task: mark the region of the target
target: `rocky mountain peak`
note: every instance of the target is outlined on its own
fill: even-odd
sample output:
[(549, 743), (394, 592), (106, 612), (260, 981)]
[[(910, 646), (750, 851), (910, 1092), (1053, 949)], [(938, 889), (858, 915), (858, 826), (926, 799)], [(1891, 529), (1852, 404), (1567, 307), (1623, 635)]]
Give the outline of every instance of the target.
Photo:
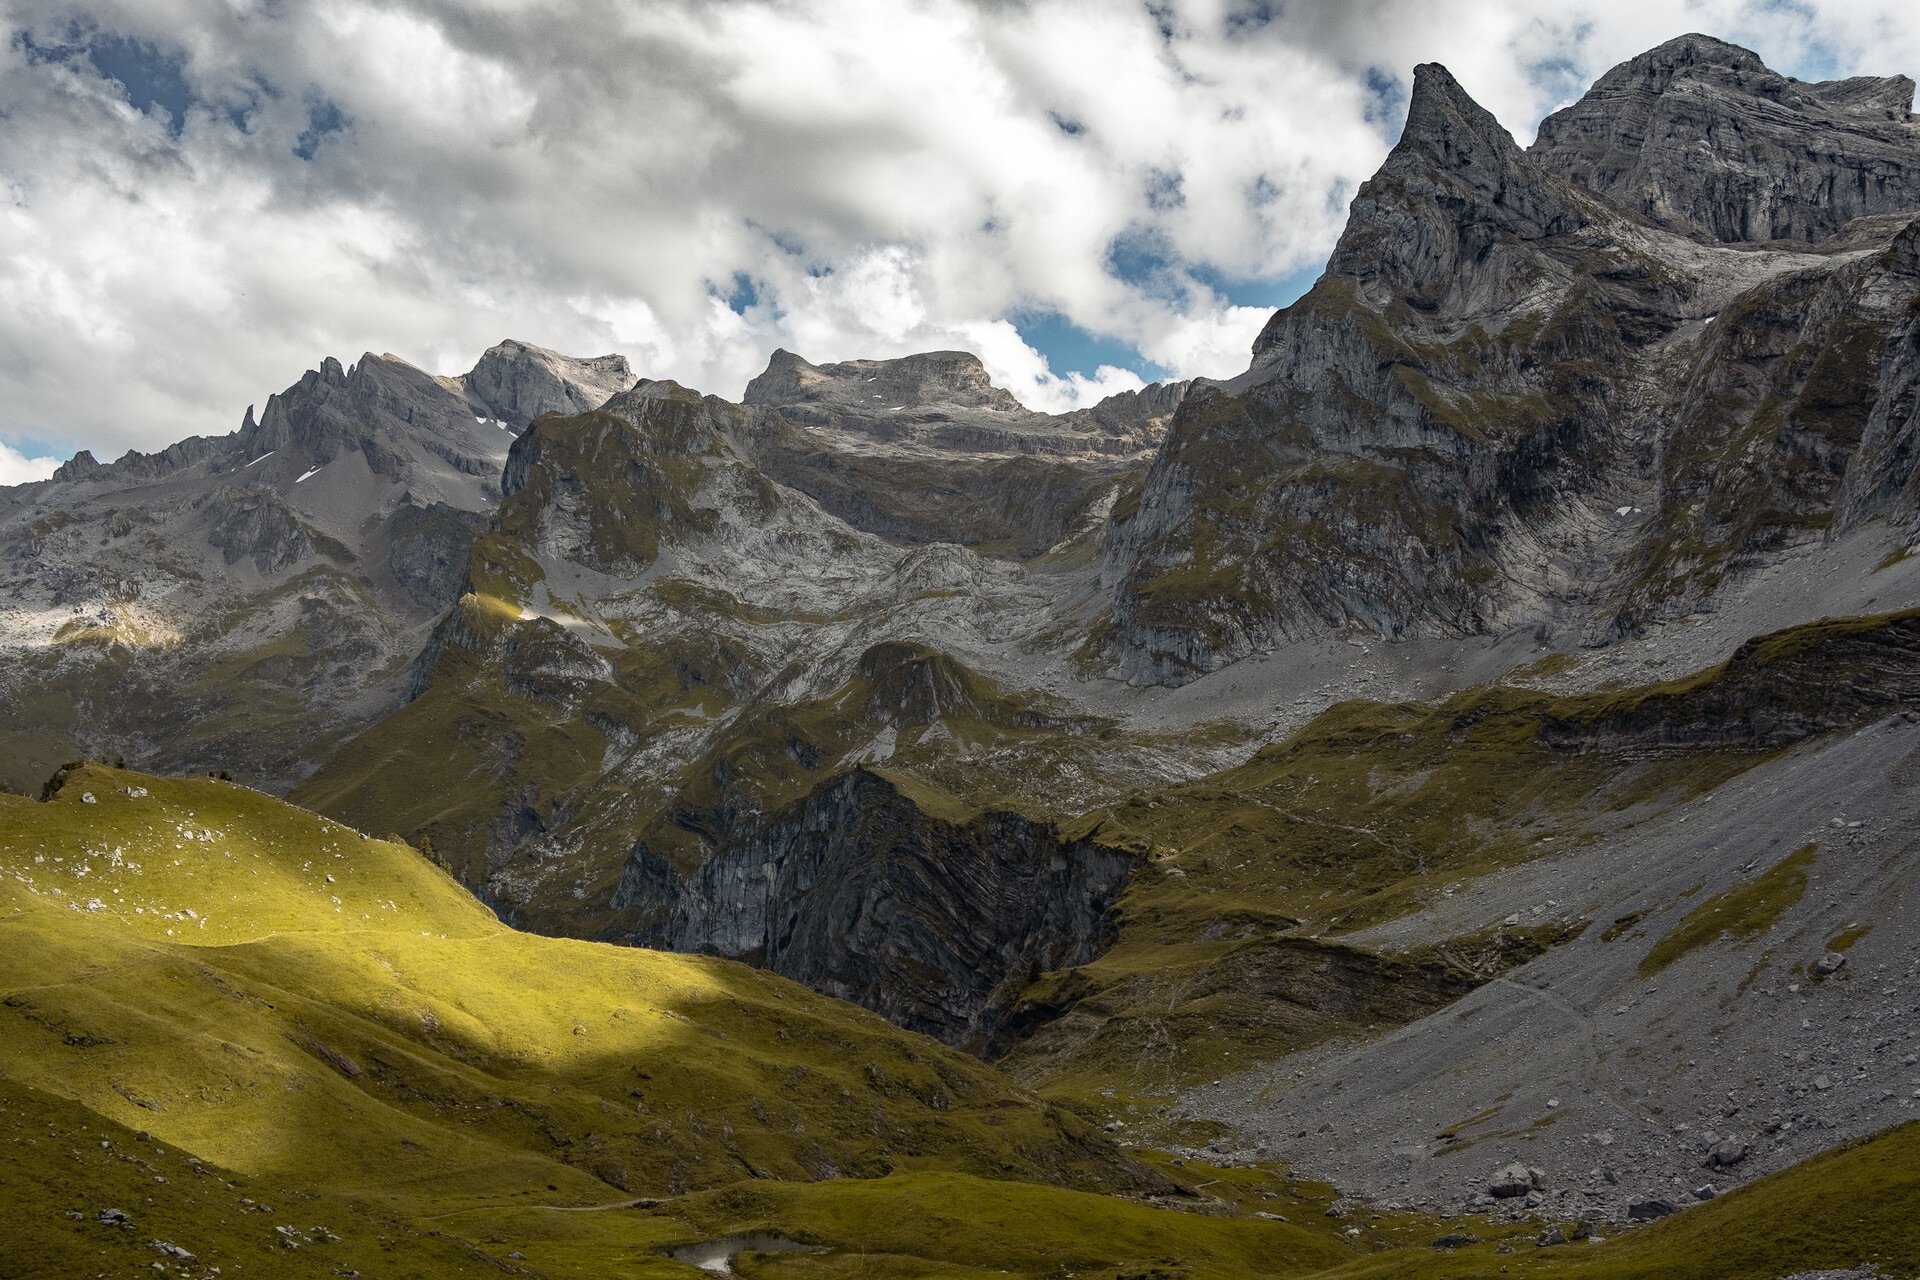
[(1577, 102), (1543, 120), (1529, 155), (1538, 165), (1608, 198), (1661, 227), (1719, 242), (1822, 241), (1858, 217), (1920, 209), (1920, 129), (1911, 116), (1915, 83), (1903, 75), (1806, 84), (1774, 72), (1749, 50), (1695, 33), (1668, 42), (1611, 69)]
[(487, 350), (470, 372), (458, 380), (477, 414), (497, 419), (516, 431), (544, 413), (575, 414), (599, 408), (612, 396), (633, 386), (636, 378), (626, 358), (617, 354), (578, 359), (511, 338)]
[(466, 475), (488, 480), (497, 473), (506, 440), (498, 428), (489, 428), (498, 441), (480, 431), (466, 405), (437, 379), (399, 358), (368, 353), (349, 369), (330, 356), (286, 391), (270, 397), (258, 423), (242, 440), (247, 457), (255, 459), (284, 450), (297, 450), (320, 466), (345, 453), (362, 452), (374, 474), (407, 480), (417, 468), (409, 464), (428, 456)]
[[(1531, 161), (1492, 115), (1472, 99), (1444, 66), (1429, 63), (1416, 68), (1408, 120), (1403, 135), (1379, 171), (1355, 194), (1349, 222), (1329, 261), (1327, 276), (1352, 279), (1369, 305), (1380, 310), (1403, 302), (1422, 312), (1458, 312), (1460, 299), (1477, 312), (1500, 308), (1528, 285), (1509, 268), (1512, 245), (1578, 231), (1594, 217), (1593, 203)], [(1284, 310), (1271, 320), (1253, 345), (1256, 359), (1281, 342)]]
[(742, 402), (786, 410), (816, 407), (863, 414), (935, 407), (1020, 413), (1026, 411), (1009, 392), (994, 386), (980, 358), (965, 351), (938, 351), (885, 360), (862, 360), (816, 365), (793, 353), (777, 349), (766, 371), (749, 383)]
[(1436, 160), (1449, 170), (1493, 176), (1520, 152), (1516, 143), (1495, 117), (1472, 98), (1443, 64), (1429, 63), (1416, 66), (1407, 122), (1394, 152), (1416, 152)]

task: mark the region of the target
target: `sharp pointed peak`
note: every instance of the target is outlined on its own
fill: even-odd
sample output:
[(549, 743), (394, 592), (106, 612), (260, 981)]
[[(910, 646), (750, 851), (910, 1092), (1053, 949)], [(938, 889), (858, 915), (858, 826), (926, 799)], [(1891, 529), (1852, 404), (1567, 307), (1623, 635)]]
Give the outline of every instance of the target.
[(1471, 96), (1447, 68), (1438, 62), (1416, 65), (1407, 121), (1399, 147), (1450, 148), (1464, 137), (1477, 138), (1489, 144), (1517, 151), (1518, 146), (1503, 125)]

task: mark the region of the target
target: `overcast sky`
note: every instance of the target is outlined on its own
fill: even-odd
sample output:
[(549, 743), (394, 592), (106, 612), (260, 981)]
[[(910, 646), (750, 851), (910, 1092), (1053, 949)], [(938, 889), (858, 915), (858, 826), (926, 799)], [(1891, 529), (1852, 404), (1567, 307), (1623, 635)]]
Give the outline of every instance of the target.
[(241, 413), (327, 357), (389, 351), (437, 373), (462, 373), (493, 341), (513, 336), (574, 354), (625, 353), (638, 371), (735, 398), (777, 345), (819, 361), (968, 347), (1027, 404), (1057, 411), (1154, 378), (1238, 373), (1262, 320), (1318, 274), (1352, 194), (1398, 135), (1414, 64), (1440, 60), (1520, 138), (1608, 66), (1688, 29), (1736, 40), (1799, 77), (1920, 71), (1920, 6), (1909, 0), (1603, 0), (703, 0), (130, 0), (85, 4), (0, 0), (8, 34), (0, 68), (0, 484), (46, 473), (48, 457), (87, 447), (103, 458), (237, 426)]

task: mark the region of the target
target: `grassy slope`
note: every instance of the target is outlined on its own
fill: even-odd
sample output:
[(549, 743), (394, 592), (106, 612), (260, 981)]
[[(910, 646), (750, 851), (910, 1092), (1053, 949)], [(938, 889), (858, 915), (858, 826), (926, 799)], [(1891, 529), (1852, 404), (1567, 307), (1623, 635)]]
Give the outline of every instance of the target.
[[(1920, 1264), (1909, 1224), (1920, 1205), (1920, 1126), (1857, 1144), (1605, 1245), (1536, 1250), (1521, 1232), (1393, 1215), (1332, 1221), (1320, 1213), (1331, 1193), (1262, 1169), (1163, 1168), (1203, 1188), (1186, 1213), (1103, 1191), (1154, 1181), (1064, 1117), (1024, 1098), (989, 1069), (863, 1013), (739, 965), (512, 934), (425, 859), (231, 785), (86, 768), (46, 804), (0, 798), (0, 932), (9, 958), (0, 1009), (0, 1189), (15, 1219), (7, 1275), (144, 1274), (155, 1260), (190, 1274), (444, 1276), (513, 1273), (604, 1277), (695, 1274), (665, 1255), (675, 1245), (745, 1230), (773, 1230), (823, 1251), (740, 1258), (741, 1274), (773, 1278), (1104, 1275), (1188, 1278), (1301, 1275), (1444, 1277), (1500, 1273), (1756, 1278), (1877, 1258), (1899, 1276)], [(1424, 1242), (1462, 1226), (1487, 1242), (1449, 1255)], [(653, 1209), (595, 1209), (645, 1194), (662, 1199)], [(158, 1239), (198, 1255), (191, 1267), (156, 1249)], [(125, 1229), (96, 1221), (109, 1205), (134, 1217)]]
[[(619, 1275), (678, 1270), (657, 1249), (700, 1238), (718, 1211), (701, 1209), (734, 1182), (770, 1189), (774, 1225), (824, 1244), (860, 1242), (852, 1219), (890, 1221), (933, 1193), (965, 1217), (978, 1204), (1036, 1224), (1072, 1209), (1075, 1257), (1126, 1259), (1162, 1236), (1238, 1275), (1236, 1258), (1261, 1257), (1258, 1274), (1292, 1273), (1330, 1261), (1328, 1236), (1262, 1220), (1213, 1219), (1092, 1192), (1167, 1189), (1164, 1177), (1118, 1152), (1072, 1116), (1044, 1107), (986, 1066), (850, 1007), (740, 965), (509, 932), (426, 859), (227, 783), (160, 780), (89, 766), (45, 804), (0, 797), (0, 934), (9, 956), (0, 1003), (0, 1091), (16, 1140), (0, 1148), (0, 1178), (37, 1224), (8, 1265), (53, 1275), (90, 1249), (107, 1249), (103, 1270), (161, 1258), (146, 1241), (164, 1237), (233, 1274), (281, 1274), (253, 1253), (278, 1247), (268, 1227), (324, 1225), (342, 1240), (303, 1247), (343, 1259), (376, 1259), (376, 1274), (449, 1275), (522, 1260), (544, 1274)], [(904, 1243), (930, 1266), (963, 1260), (939, 1232)], [(564, 1212), (641, 1195), (668, 1198), (662, 1212)], [(90, 1221), (108, 1203), (139, 1216), (132, 1237)], [(1033, 1274), (1053, 1237), (1038, 1227), (1017, 1269)], [(115, 1152), (148, 1160), (168, 1182), (146, 1185)], [(184, 1150), (210, 1170), (186, 1179), (176, 1167)], [(240, 1196), (275, 1205), (277, 1215), (241, 1214)], [(149, 1156), (132, 1131), (146, 1130), (169, 1157)], [(843, 1194), (867, 1209), (828, 1210)]]

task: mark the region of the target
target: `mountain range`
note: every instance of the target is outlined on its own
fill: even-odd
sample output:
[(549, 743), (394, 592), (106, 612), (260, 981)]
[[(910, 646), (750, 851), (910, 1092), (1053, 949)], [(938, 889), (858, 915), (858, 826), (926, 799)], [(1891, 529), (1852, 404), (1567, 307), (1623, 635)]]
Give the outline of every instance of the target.
[[(1027, 411), (965, 351), (817, 365), (785, 350), (734, 401), (510, 340), (458, 379), (387, 356), (326, 361), (231, 434), (101, 463), (78, 454), (48, 481), (0, 491), (0, 774), (15, 800), (7, 924), (36, 957), (4, 1002), (36, 1048), (7, 1051), (8, 1115), (143, 1129), (240, 1176), (334, 1197), (364, 1235), (405, 1226), (418, 1274), (455, 1274), (427, 1207), (500, 1213), (515, 1179), (636, 1210), (634, 1227), (581, 1227), (575, 1251), (519, 1208), (487, 1266), (646, 1275), (690, 1240), (732, 1232), (744, 1274), (859, 1275), (855, 1249), (886, 1253), (885, 1274), (1486, 1274), (1523, 1244), (1530, 1268), (1774, 1279), (1819, 1268), (1905, 1276), (1920, 1268), (1920, 124), (1904, 76), (1811, 84), (1774, 74), (1751, 52), (1684, 36), (1610, 70), (1522, 148), (1443, 67), (1417, 67), (1404, 132), (1365, 185), (1323, 275), (1252, 342), (1246, 372), (1151, 387), (1064, 416)], [(263, 1072), (327, 1087), (300, 1112), (320, 1173), (308, 1175), (263, 1138), (272, 1108), (224, 1135), (201, 1103), (223, 1087), (256, 1092)], [(388, 884), (339, 939), (314, 864)], [(351, 1148), (349, 1114), (449, 1169), (438, 1184)], [(168, 880), (131, 916), (85, 876), (124, 878), (135, 841)], [(248, 1084), (200, 1041), (246, 1009)], [(197, 859), (268, 857), (259, 886), (212, 862), (230, 904), (190, 880)], [(610, 1017), (671, 1024), (677, 1067)], [(58, 1045), (168, 1044), (62, 1067)], [(880, 1225), (909, 1214), (959, 1214), (923, 1237)], [(140, 1011), (137, 983), (198, 994)], [(353, 1199), (371, 1179), (394, 1189), (376, 1205)]]

